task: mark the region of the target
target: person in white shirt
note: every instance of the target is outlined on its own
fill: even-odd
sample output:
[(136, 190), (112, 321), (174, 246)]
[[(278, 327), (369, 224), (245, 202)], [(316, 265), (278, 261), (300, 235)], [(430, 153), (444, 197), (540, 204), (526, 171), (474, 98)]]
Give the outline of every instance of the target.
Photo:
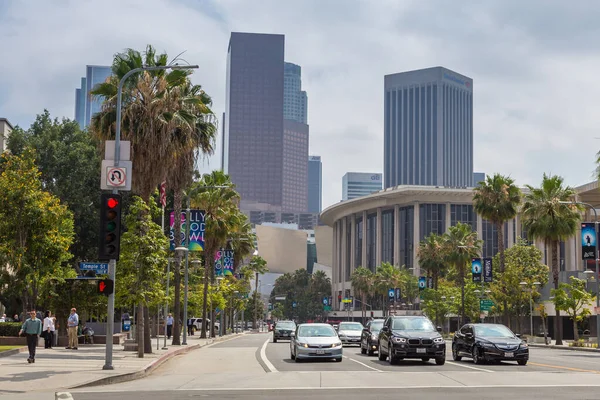
[(0, 322), (6, 322), (6, 314), (3, 314), (1, 318), (0, 316)]
[(43, 328), (45, 344), (45, 349), (51, 349), (54, 342), (55, 324), (54, 319), (50, 311), (45, 311), (45, 317), (43, 321)]

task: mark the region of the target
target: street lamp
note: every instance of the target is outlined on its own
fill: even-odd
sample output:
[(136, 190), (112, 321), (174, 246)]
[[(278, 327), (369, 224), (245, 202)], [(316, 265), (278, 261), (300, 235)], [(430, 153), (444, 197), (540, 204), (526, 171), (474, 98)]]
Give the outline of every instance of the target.
[[(531, 288), (529, 288), (530, 300), (530, 334), (533, 339), (534, 334), (533, 329), (533, 309), (532, 305), (533, 305), (532, 299), (533, 291), (535, 286), (540, 286), (541, 284), (542, 283), (536, 281), (532, 283), (533, 287)], [(524, 289), (528, 286), (528, 283), (523, 281), (524, 282), (520, 282), (521, 287)]]
[[(223, 331), (224, 317), (223, 319), (224, 313), (224, 306), (223, 308), (220, 312), (220, 317), (219, 336), (222, 337), (223, 335)], [(220, 289), (221, 283), (224, 278), (223, 275), (218, 275), (220, 276), (216, 276), (217, 284), (219, 291)]]
[[(596, 237), (595, 246), (596, 247), (595, 256), (596, 297), (596, 331), (597, 343), (600, 343), (600, 315), (597, 314), (600, 310), (600, 283), (598, 278), (600, 274), (599, 260), (600, 254), (600, 248), (599, 239), (600, 238)], [(560, 201), (559, 204), (576, 204), (583, 205), (590, 208), (593, 211), (595, 220), (594, 224), (596, 235), (598, 235), (598, 217), (597, 212), (595, 207), (588, 203), (576, 201)], [(586, 269), (587, 271), (587, 264)]]
[(167, 270), (166, 293), (166, 300), (164, 308), (164, 339), (163, 350), (167, 350), (167, 321), (169, 305), (169, 301), (168, 296), (169, 296), (170, 274), (170, 268), (171, 262), (175, 262), (177, 260), (174, 258), (168, 258)]
[[(187, 316), (188, 294), (188, 255), (189, 251), (188, 247), (180, 246), (175, 249), (175, 253), (179, 252), (180, 256), (180, 259), (183, 258), (181, 254), (185, 252), (186, 264), (185, 262), (184, 283), (184, 312), (183, 323), (185, 324), (185, 328), (183, 330), (183, 338), (182, 345), (187, 345)], [(185, 224), (189, 227), (189, 222)], [(177, 315), (176, 318), (180, 318)], [(177, 331), (176, 334), (180, 334)]]

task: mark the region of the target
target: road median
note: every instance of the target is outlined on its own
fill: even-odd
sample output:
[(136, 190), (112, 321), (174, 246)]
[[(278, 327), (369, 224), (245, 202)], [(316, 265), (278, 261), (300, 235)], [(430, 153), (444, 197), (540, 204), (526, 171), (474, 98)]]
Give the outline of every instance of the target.
[(536, 348), (546, 348), (550, 349), (567, 350), (576, 351), (587, 352), (596, 353), (600, 352), (600, 350), (596, 348), (584, 347), (579, 347), (560, 345), (550, 345), (529, 343), (529, 347)]

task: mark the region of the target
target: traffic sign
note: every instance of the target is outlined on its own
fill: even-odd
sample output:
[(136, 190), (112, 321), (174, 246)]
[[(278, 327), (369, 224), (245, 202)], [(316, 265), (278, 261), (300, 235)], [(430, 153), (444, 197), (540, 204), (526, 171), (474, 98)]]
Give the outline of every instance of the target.
[(117, 188), (122, 187), (126, 185), (127, 176), (127, 172), (126, 168), (120, 167), (116, 167), (108, 167), (106, 175), (107, 179), (107, 186), (110, 187)]
[(331, 306), (327, 305), (324, 306), (324, 311), (330, 311), (332, 310)]
[(114, 281), (110, 279), (103, 279), (98, 281), (98, 283), (97, 290), (98, 288), (98, 293), (103, 294), (108, 296), (114, 292)]
[(93, 271), (97, 274), (108, 274), (108, 263), (102, 263), (84, 262), (80, 262), (79, 265), (79, 269), (83, 271)]
[(118, 167), (114, 165), (114, 160), (102, 160), (101, 175), (101, 190), (110, 190), (117, 189), (123, 191), (130, 191), (131, 187), (132, 161), (120, 161)]
[(294, 301), (292, 304), (293, 309), (294, 308), (297, 307), (297, 302)]
[(493, 306), (495, 305), (493, 301), (489, 299), (480, 299), (480, 311), (490, 311)]

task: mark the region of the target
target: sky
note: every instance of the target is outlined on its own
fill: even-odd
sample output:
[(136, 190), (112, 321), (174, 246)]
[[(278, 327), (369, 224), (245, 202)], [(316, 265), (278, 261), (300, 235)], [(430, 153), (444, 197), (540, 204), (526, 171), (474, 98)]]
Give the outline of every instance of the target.
[[(55, 117), (74, 118), (75, 90), (88, 65), (110, 65), (114, 54), (128, 48), (143, 50), (148, 43), (174, 57), (182, 51), (184, 60), (200, 66), (191, 79), (202, 86), (213, 99), (213, 111), (220, 118), (224, 109), (226, 53), (231, 31), (285, 34), (285, 60), (302, 66), (302, 84), (309, 97), (310, 154), (323, 156), (323, 208), (341, 201), (342, 177), (346, 172), (383, 172), (383, 75), (434, 66), (446, 67), (474, 79), (474, 170), (490, 174), (499, 173), (513, 177), (519, 185), (539, 185), (544, 172), (563, 176), (568, 185), (577, 186), (594, 180), (595, 158), (600, 145), (600, 79), (600, 23), (600, 2), (593, 0), (564, 1), (546, 0), (487, 0), (478, 2), (433, 0), (118, 0), (91, 1), (87, 0), (0, 0), (0, 116), (25, 128), (46, 108)], [(220, 167), (218, 155), (201, 162), (204, 171)]]

